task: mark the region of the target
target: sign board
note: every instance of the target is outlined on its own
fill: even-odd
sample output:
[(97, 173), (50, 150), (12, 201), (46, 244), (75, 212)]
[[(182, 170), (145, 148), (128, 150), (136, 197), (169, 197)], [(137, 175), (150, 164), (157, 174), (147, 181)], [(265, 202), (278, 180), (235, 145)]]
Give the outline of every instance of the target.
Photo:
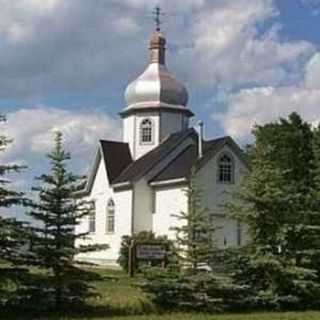
[(165, 246), (161, 245), (154, 244), (137, 244), (136, 247), (136, 257), (137, 259), (146, 260), (164, 260), (166, 257), (166, 250)]

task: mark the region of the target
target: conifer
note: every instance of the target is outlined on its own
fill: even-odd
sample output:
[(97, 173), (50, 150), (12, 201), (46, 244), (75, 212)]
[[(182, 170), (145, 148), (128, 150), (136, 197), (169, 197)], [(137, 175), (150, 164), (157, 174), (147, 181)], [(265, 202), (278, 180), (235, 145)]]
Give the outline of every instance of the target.
[[(11, 289), (11, 295), (8, 287), (15, 283), (17, 286), (17, 280), (21, 277), (23, 272), (20, 268), (23, 262), (23, 252), (22, 247), (26, 245), (26, 238), (27, 230), (25, 224), (11, 217), (7, 209), (16, 206), (22, 206), (26, 203), (23, 193), (15, 191), (9, 187), (11, 181), (7, 176), (13, 173), (19, 173), (24, 167), (14, 164), (8, 164), (0, 163), (0, 206), (1, 210), (0, 217), (0, 305), (5, 303), (11, 300), (12, 295), (15, 291)], [(0, 137), (0, 152), (4, 153), (12, 141), (2, 134)], [(0, 116), (0, 122), (5, 121), (5, 117)]]
[(93, 209), (90, 203), (76, 196), (83, 186), (83, 179), (69, 171), (67, 165), (71, 158), (69, 153), (63, 149), (62, 132), (57, 132), (55, 135), (53, 151), (47, 156), (50, 160), (50, 173), (41, 175), (38, 179), (39, 185), (33, 189), (38, 193), (38, 200), (32, 203), (32, 209), (29, 213), (34, 220), (36, 225), (33, 229), (33, 243), (31, 251), (30, 263), (38, 268), (42, 273), (36, 288), (32, 294), (34, 298), (45, 299), (47, 308), (53, 307), (57, 310), (61, 310), (66, 307), (75, 304), (83, 303), (92, 292), (89, 282), (94, 274), (84, 270), (77, 263), (77, 255), (81, 253), (95, 251), (106, 248), (106, 246), (90, 245), (77, 245), (77, 241), (87, 237), (87, 233), (75, 234), (75, 227), (83, 218), (91, 214)]

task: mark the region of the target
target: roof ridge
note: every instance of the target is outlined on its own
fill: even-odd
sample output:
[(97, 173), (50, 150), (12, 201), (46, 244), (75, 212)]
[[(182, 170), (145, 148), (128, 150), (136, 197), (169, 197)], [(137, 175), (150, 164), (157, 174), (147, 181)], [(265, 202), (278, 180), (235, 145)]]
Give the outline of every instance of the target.
[(99, 142), (102, 143), (110, 143), (125, 144), (129, 144), (126, 142), (111, 140), (99, 139)]
[(172, 160), (153, 177), (151, 179), (150, 178), (148, 182), (150, 182), (157, 179), (161, 174), (167, 170), (167, 168), (179, 158), (182, 156), (192, 148), (196, 148), (197, 147), (193, 144), (189, 144), (191, 145), (186, 146), (186, 148), (185, 148), (175, 156)]
[(194, 132), (194, 128), (188, 128), (188, 129), (182, 132), (176, 132), (171, 134), (164, 142), (160, 144), (149, 152), (144, 155), (131, 163), (127, 166), (116, 180), (115, 178), (115, 183), (117, 183), (117, 180), (124, 174), (129, 171), (132, 167), (138, 163), (142, 162), (151, 155), (152, 155), (160, 150), (159, 149), (164, 147), (164, 146), (169, 140), (175, 136), (177, 136), (181, 135), (181, 137), (167, 150), (163, 156), (161, 156), (148, 166), (147, 166), (138, 174), (135, 176), (140, 176), (142, 172), (144, 174), (148, 172), (165, 157), (169, 154), (180, 141), (185, 139), (187, 137), (192, 133)]

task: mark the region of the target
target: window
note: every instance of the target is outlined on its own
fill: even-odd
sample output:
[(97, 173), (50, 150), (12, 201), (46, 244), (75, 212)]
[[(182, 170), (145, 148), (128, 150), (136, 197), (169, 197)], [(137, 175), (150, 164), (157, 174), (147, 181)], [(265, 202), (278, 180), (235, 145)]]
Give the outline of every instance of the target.
[(234, 179), (234, 166), (232, 158), (225, 154), (219, 158), (218, 167), (218, 181), (222, 183), (233, 183)]
[(113, 233), (115, 230), (115, 204), (113, 200), (114, 199), (109, 199), (107, 205), (106, 222), (106, 232), (109, 233)]
[(141, 135), (140, 140), (142, 144), (151, 144), (153, 141), (153, 127), (152, 120), (150, 119), (145, 119), (141, 122), (140, 133)]
[(156, 192), (153, 188), (152, 191), (151, 209), (152, 213), (156, 213)]
[(95, 203), (93, 200), (91, 203), (91, 211), (89, 215), (89, 232), (91, 233), (95, 233), (96, 229), (96, 212)]

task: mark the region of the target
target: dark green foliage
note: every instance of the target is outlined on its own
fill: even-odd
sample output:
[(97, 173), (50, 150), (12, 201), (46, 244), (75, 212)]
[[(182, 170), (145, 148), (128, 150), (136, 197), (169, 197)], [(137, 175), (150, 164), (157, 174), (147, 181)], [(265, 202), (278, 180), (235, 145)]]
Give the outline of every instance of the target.
[(203, 271), (203, 267), (209, 268), (209, 262), (219, 253), (213, 241), (213, 233), (215, 229), (211, 220), (208, 210), (202, 207), (201, 200), (201, 192), (197, 186), (195, 172), (193, 172), (190, 181), (189, 187), (187, 191), (188, 203), (188, 212), (182, 212), (176, 217), (180, 220), (179, 227), (173, 228), (176, 232), (177, 236), (175, 243), (175, 252), (177, 259), (176, 263), (169, 264), (168, 268), (165, 271), (160, 268), (150, 268), (145, 270), (145, 281), (141, 286), (143, 290), (149, 294), (154, 303), (164, 309), (193, 311), (204, 312), (214, 312), (234, 309), (239, 306), (240, 296), (244, 294), (245, 287), (235, 286), (226, 274), (220, 274), (210, 271)]
[[(143, 231), (131, 236), (126, 235), (122, 237), (120, 252), (119, 257), (117, 261), (124, 271), (128, 271), (129, 246), (133, 240), (136, 243), (156, 244), (160, 244), (165, 246), (168, 250), (168, 257), (170, 262), (173, 259), (172, 254), (172, 241), (168, 240), (166, 236), (156, 236), (153, 232), (149, 231)], [(153, 265), (158, 265), (162, 261), (152, 261)]]
[(319, 215), (319, 208), (315, 203), (314, 193), (317, 189), (315, 176), (314, 172), (319, 164), (316, 160), (314, 150), (314, 135), (309, 124), (302, 121), (298, 114), (294, 113), (287, 119), (282, 119), (278, 122), (256, 127), (254, 133), (256, 140), (250, 151), (251, 172), (244, 182), (229, 208), (235, 217), (248, 225), (251, 238), (251, 242), (246, 251), (236, 263), (237, 269), (235, 276), (236, 282), (240, 285), (248, 286), (249, 290), (248, 304), (255, 308), (285, 309), (294, 308), (314, 308), (319, 306), (320, 290), (319, 276), (315, 267), (311, 262), (308, 251), (313, 251), (317, 245), (311, 236), (316, 226), (314, 217)]
[(83, 179), (70, 173), (67, 168), (67, 162), (71, 156), (63, 149), (62, 140), (62, 134), (58, 132), (55, 137), (55, 144), (53, 150), (48, 156), (51, 165), (50, 174), (44, 174), (38, 178), (39, 186), (33, 189), (38, 193), (39, 200), (32, 203), (32, 209), (29, 213), (36, 221), (37, 226), (33, 228), (32, 246), (29, 263), (43, 271), (41, 278), (37, 281), (33, 281), (29, 294), (31, 298), (42, 302), (42, 307), (53, 307), (58, 310), (71, 305), (80, 305), (91, 293), (89, 282), (91, 273), (86, 272), (75, 265), (76, 254), (93, 251), (107, 248), (104, 246), (91, 245), (87, 246), (76, 246), (76, 241), (84, 239), (88, 234), (75, 234), (75, 227), (81, 219), (91, 213), (92, 207), (89, 203), (77, 197), (76, 193), (81, 189)]
[[(12, 164), (0, 164), (0, 207), (1, 211), (0, 216), (0, 306), (11, 301), (12, 296), (16, 293), (16, 289), (19, 282), (18, 275), (26, 273), (21, 268), (23, 261), (23, 255), (22, 246), (26, 244), (26, 229), (24, 223), (20, 222), (15, 219), (8, 217), (8, 211), (6, 214), (5, 210), (13, 206), (22, 206), (26, 201), (21, 193), (17, 192), (9, 188), (10, 180), (6, 177), (13, 173), (18, 173), (23, 167)], [(5, 152), (6, 148), (12, 142), (6, 136), (0, 136), (0, 152)], [(0, 121), (5, 121), (4, 117), (0, 115)]]
[(236, 310), (244, 310), (244, 306), (242, 302), (246, 294), (246, 286), (237, 286), (232, 282), (230, 277), (226, 275), (211, 272), (199, 271), (183, 270), (174, 267), (168, 269), (164, 272), (162, 268), (150, 268), (145, 270), (145, 281), (142, 285), (143, 290), (150, 294), (152, 299), (155, 304), (166, 310), (171, 310), (205, 312), (218, 312)]

